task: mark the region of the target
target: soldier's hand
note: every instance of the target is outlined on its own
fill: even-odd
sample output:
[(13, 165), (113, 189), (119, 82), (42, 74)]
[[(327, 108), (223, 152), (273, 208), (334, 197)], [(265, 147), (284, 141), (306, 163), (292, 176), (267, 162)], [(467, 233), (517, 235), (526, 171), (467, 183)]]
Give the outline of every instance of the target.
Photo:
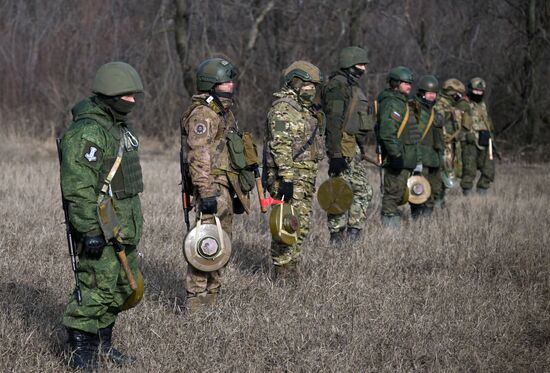
[(451, 143), (453, 141), (454, 137), (454, 135), (452, 134), (445, 133), (444, 136), (444, 142), (447, 143)]
[(279, 188), (278, 193), (280, 197), (281, 198), (285, 201), (290, 201), (293, 197), (293, 183), (291, 182), (282, 182)]
[(402, 157), (400, 156), (398, 157), (390, 157), (389, 160), (389, 164), (391, 168), (399, 171), (403, 169), (404, 167), (404, 161)]
[(329, 162), (329, 168), (328, 172), (329, 176), (334, 177), (336, 177), (349, 168), (347, 161), (343, 158), (331, 158)]
[(83, 250), (86, 255), (90, 257), (100, 259), (103, 249), (106, 244), (105, 238), (101, 235), (96, 235), (98, 236), (85, 237), (83, 241)]
[(210, 197), (202, 198), (201, 200), (200, 207), (200, 211), (205, 214), (216, 214), (217, 212), (217, 199), (214, 195)]

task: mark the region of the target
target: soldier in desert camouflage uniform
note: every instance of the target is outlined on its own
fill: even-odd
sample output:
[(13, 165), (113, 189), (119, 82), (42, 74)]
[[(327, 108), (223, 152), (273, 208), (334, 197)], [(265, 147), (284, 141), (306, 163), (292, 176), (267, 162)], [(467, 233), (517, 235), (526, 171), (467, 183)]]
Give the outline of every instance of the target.
[(488, 114), (485, 102), (483, 101), (486, 84), (483, 79), (477, 77), (470, 80), (468, 87), (468, 97), (470, 102), (471, 112), (471, 125), (468, 123), (464, 123), (464, 140), (462, 144), (463, 151), (462, 154), (463, 168), (461, 185), (464, 195), (469, 195), (474, 185), (474, 181), (476, 177), (477, 169), (482, 173), (477, 183), (477, 192), (484, 195), (494, 179), (495, 173), (494, 161), (490, 157), (489, 147), (494, 145), (494, 129), (493, 124)]
[[(235, 72), (232, 63), (220, 58), (211, 58), (202, 62), (197, 69), (197, 94), (192, 97), (192, 104), (183, 115), (181, 122), (181, 138), (182, 154), (188, 155), (180, 161), (188, 164), (191, 181), (194, 191), (194, 204), (197, 220), (202, 213), (204, 223), (214, 224), (214, 215), (218, 216), (224, 231), (231, 237), (233, 213), (243, 213), (243, 206), (250, 203), (245, 195), (248, 190), (244, 190), (238, 179), (238, 171), (234, 169), (230, 159), (229, 138), (238, 139), (239, 134), (232, 110)], [(214, 304), (222, 283), (222, 269), (209, 272), (205, 272), (188, 265), (186, 284), (188, 306), (192, 310), (202, 304)]]
[(462, 177), (462, 153), (461, 142), (463, 135), (461, 129), (464, 123), (471, 121), (471, 111), (470, 106), (465, 96), (465, 86), (461, 81), (455, 78), (450, 78), (443, 83), (442, 90), (434, 107), (437, 115), (441, 123), (445, 147), (441, 171), (442, 183), (440, 192), (434, 194), (435, 202), (436, 207), (444, 207), (445, 201), (445, 190), (453, 186), (453, 184), (459, 182), (455, 179)]
[(275, 197), (291, 203), (297, 212), (300, 225), (300, 232), (297, 244), (289, 247), (273, 240), (271, 246), (271, 255), (277, 274), (292, 271), (300, 254), (300, 247), (309, 234), (311, 221), (312, 201), (315, 190), (315, 182), (319, 161), (323, 156), (322, 129), (313, 109), (313, 101), (317, 93), (317, 88), (321, 81), (321, 73), (317, 67), (308, 62), (302, 61), (296, 61), (284, 71), (284, 85), (282, 89), (274, 94), (276, 98), (271, 107), (267, 116), (267, 124), (265, 145), (267, 158), (267, 184), (270, 194)]
[(368, 111), (368, 104), (366, 96), (357, 82), (365, 72), (368, 61), (368, 50), (358, 47), (347, 47), (340, 52), (339, 61), (339, 70), (333, 73), (323, 90), (323, 109), (327, 117), (326, 134), (326, 146), (329, 159), (329, 177), (341, 176), (352, 187), (353, 195), (353, 201), (349, 211), (338, 215), (328, 215), (328, 226), (332, 242), (338, 242), (347, 234), (350, 239), (357, 239), (367, 219), (367, 208), (372, 198), (373, 190), (367, 179), (366, 162), (362, 161), (366, 136), (368, 132), (374, 130), (374, 118)]

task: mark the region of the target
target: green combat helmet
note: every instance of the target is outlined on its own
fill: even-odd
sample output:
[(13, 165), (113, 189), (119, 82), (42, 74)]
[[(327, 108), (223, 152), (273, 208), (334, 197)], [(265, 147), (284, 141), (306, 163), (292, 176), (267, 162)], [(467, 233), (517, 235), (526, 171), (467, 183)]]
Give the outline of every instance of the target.
[(135, 69), (129, 64), (122, 62), (111, 62), (103, 65), (99, 68), (95, 76), (92, 87), (92, 93), (101, 94), (107, 96), (117, 96), (129, 93), (139, 93), (143, 92), (143, 85), (139, 75)]
[(300, 60), (294, 62), (283, 71), (285, 83), (289, 84), (295, 77), (305, 82), (310, 82), (316, 84), (320, 84), (323, 79), (322, 74), (319, 68), (307, 61)]
[(456, 93), (458, 93), (462, 95), (464, 95), (466, 91), (466, 89), (463, 83), (459, 80), (455, 78), (451, 78), (446, 80), (443, 84), (442, 88), (445, 93), (452, 95)]
[(339, 68), (345, 69), (353, 66), (357, 64), (369, 64), (368, 53), (368, 49), (355, 46), (351, 47), (347, 47), (341, 50), (339, 57)]
[(439, 90), (439, 83), (436, 77), (432, 75), (424, 75), (420, 80), (418, 85), (418, 89), (419, 91), (430, 92), (438, 92)]
[(236, 76), (235, 67), (228, 61), (221, 58), (212, 58), (205, 60), (198, 66), (196, 74), (196, 83), (198, 91), (207, 92), (211, 91), (215, 85), (232, 81)]
[(403, 82), (410, 83), (412, 84), (414, 79), (412, 71), (408, 68), (403, 66), (399, 66), (390, 70), (390, 71), (388, 75), (388, 82), (391, 81)]
[(469, 84), (468, 84), (470, 89), (480, 90), (481, 91), (485, 91), (486, 87), (486, 83), (483, 79), (479, 77), (475, 77), (470, 80)]

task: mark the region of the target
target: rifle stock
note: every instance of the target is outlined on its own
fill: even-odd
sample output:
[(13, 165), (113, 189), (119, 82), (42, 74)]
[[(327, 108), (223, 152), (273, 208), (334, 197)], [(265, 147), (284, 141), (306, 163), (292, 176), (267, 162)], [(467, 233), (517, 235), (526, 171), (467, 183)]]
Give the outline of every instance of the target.
[[(82, 295), (80, 287), (80, 281), (78, 275), (78, 261), (76, 251), (76, 244), (73, 235), (69, 219), (67, 202), (64, 197), (62, 189), (60, 184), (61, 193), (62, 205), (64, 213), (65, 224), (66, 230), (66, 236), (69, 253), (71, 261), (71, 265), (74, 276), (75, 282), (75, 288), (74, 292), (78, 305), (82, 305)], [(62, 156), (60, 144), (61, 139), (57, 138), (56, 141), (57, 150), (60, 169), (61, 171)]]

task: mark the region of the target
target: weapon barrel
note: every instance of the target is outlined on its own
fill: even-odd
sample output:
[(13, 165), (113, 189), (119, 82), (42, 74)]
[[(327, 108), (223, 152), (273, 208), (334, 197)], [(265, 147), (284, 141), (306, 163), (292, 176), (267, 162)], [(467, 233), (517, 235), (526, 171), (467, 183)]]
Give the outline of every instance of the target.
[(182, 192), (182, 203), (184, 215), (184, 221), (188, 232), (190, 229), (190, 222), (189, 217), (190, 205), (190, 201), (188, 183), (189, 178), (188, 171), (187, 160), (182, 148), (180, 151), (180, 164)]

